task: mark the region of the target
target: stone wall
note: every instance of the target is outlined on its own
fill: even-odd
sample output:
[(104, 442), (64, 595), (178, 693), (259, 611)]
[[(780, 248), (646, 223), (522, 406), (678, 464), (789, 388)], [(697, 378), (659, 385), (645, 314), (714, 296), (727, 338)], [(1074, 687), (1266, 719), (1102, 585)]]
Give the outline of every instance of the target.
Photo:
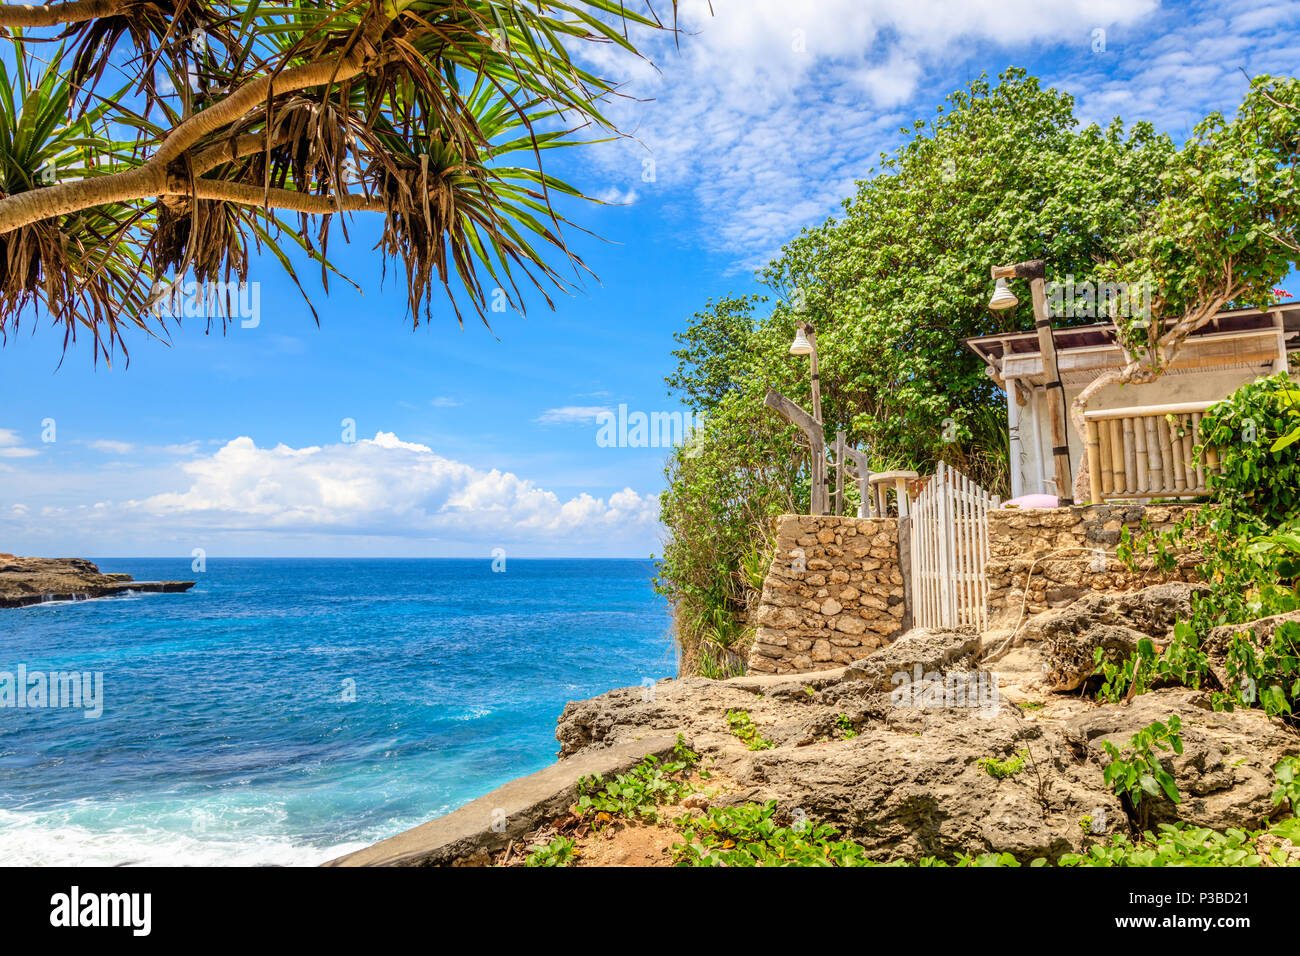
[[(1117, 504), (1044, 509), (1001, 509), (988, 512), (989, 560), (986, 568), (989, 587), (988, 603), (990, 626), (1014, 626), (1024, 602), (1026, 615), (1068, 605), (1089, 591), (1131, 591), (1165, 580), (1196, 581), (1197, 556), (1188, 552), (1179, 556), (1177, 570), (1168, 576), (1131, 571), (1114, 556), (1124, 527), (1139, 536), (1144, 518), (1153, 531), (1165, 530), (1179, 521), (1193, 505), (1127, 505)], [(1027, 575), (1032, 565), (1028, 601), (1024, 601)], [(1151, 560), (1145, 560), (1138, 567), (1151, 567)]]
[(905, 614), (904, 581), (900, 564), (897, 519), (786, 515), (777, 519), (776, 551), (763, 588), (755, 638), (746, 666), (750, 673), (775, 673), (813, 670), (849, 663), (892, 640), (901, 631)]

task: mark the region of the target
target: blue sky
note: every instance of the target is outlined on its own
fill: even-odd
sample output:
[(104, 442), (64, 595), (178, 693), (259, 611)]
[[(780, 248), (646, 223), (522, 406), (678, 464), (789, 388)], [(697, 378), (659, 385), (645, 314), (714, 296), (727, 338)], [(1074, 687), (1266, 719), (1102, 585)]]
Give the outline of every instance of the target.
[[(981, 74), (1019, 65), (1075, 95), (1081, 120), (1149, 119), (1181, 140), (1209, 109), (1233, 110), (1251, 73), (1292, 72), (1300, 58), (1300, 3), (996, 2), (713, 0), (714, 15), (692, 0), (681, 5), (682, 47), (653, 38), (644, 47), (659, 71), (597, 49), (590, 58), (646, 101), (618, 103), (613, 114), (639, 141), (605, 145), (559, 159), (554, 171), (596, 194), (625, 204), (587, 209), (579, 217), (608, 241), (571, 237), (600, 279), (550, 310), (534, 299), (526, 316), (494, 315), (494, 335), (470, 319), (463, 332), (440, 302), (432, 324), (412, 331), (394, 269), (381, 285), (375, 223), (356, 217), (349, 247), (334, 229), (330, 258), (365, 291), (332, 281), (330, 296), (306, 282), (322, 320), (318, 329), (295, 289), (273, 262), (255, 262), (251, 278), (261, 281), (260, 324), (206, 335), (200, 320), (175, 329), (170, 346), (134, 336), (128, 362), (95, 368), (81, 344), (62, 357), (62, 333), (30, 324), (0, 350), (0, 551), (56, 555), (261, 555), (481, 556), (500, 546), (513, 556), (644, 555), (660, 550), (655, 498), (662, 485), (663, 449), (598, 446), (596, 409), (673, 410), (662, 379), (672, 369), (672, 336), (709, 297), (753, 289), (752, 272), (801, 227), (830, 215), (880, 153), (898, 144), (898, 126), (930, 113), (945, 94)], [(344, 441), (344, 419), (354, 420), (357, 441)]]

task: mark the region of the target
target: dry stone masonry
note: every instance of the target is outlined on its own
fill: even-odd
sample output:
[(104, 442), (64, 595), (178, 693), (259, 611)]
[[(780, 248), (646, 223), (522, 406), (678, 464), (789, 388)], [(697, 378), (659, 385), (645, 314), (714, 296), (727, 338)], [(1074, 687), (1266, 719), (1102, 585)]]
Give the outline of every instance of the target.
[[(1140, 589), (1161, 579), (1148, 573), (1132, 571), (1114, 556), (1125, 526), (1136, 540), (1145, 529), (1157, 532), (1172, 528), (1194, 505), (1119, 505), (1076, 506), (1051, 509), (1001, 509), (988, 513), (989, 560), (986, 567), (990, 624), (1012, 626), (1024, 603), (1026, 615), (1066, 606), (1090, 592), (1126, 592)], [(1168, 579), (1195, 582), (1197, 555), (1188, 552), (1177, 555), (1177, 567)], [(1151, 559), (1141, 559), (1137, 567), (1150, 569)], [(1027, 581), (1029, 586), (1027, 602), (1024, 594)]]
[[(746, 671), (759, 675), (813, 671), (857, 661), (901, 635), (909, 621), (908, 519), (904, 519), (901, 550), (899, 519), (785, 515), (777, 519), (775, 554), (764, 585)], [(1173, 572), (1151, 574), (1152, 560), (1142, 558), (1133, 572), (1115, 556), (1124, 527), (1137, 539), (1144, 531), (1165, 531), (1182, 519), (1193, 505), (1127, 505), (1080, 506), (1051, 509), (1001, 509), (988, 512), (987, 602), (990, 628), (1012, 627), (1023, 606), (1026, 616), (1067, 606), (1087, 594), (1135, 591), (1163, 580), (1197, 582), (1195, 552), (1179, 553)]]
[(786, 515), (777, 519), (776, 551), (763, 588), (755, 638), (746, 667), (750, 673), (779, 673), (803, 671), (850, 663), (888, 642), (901, 631), (905, 612), (903, 575), (899, 556), (897, 519)]

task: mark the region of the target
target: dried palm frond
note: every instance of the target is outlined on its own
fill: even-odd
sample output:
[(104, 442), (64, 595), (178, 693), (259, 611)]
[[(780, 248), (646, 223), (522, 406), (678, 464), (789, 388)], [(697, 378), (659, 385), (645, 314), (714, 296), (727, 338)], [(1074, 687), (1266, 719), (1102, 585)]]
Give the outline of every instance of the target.
[[(90, 331), (94, 340), (94, 354), (108, 357), (120, 337), (122, 320), (146, 329), (146, 303), (150, 281), (142, 271), (137, 229), (147, 216), (147, 204), (112, 204), (28, 225), (0, 237), (0, 337), (6, 338), (29, 308), (45, 312), (65, 329), (65, 345), (75, 340), (78, 325)], [(106, 104), (83, 113), (73, 122), (67, 121), (71, 92), (69, 83), (58, 74), (56, 56), (39, 77), (30, 77), (21, 41), (12, 74), (0, 59), (0, 198), (42, 188), (69, 174), (79, 177), (107, 174), (119, 167), (122, 146), (103, 139), (95, 129), (107, 110)]]

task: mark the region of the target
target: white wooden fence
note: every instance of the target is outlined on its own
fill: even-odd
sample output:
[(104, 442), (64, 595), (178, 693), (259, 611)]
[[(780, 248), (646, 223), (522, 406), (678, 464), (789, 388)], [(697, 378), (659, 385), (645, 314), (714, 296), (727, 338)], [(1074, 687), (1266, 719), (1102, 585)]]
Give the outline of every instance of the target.
[(988, 556), (987, 512), (999, 505), (1001, 499), (990, 495), (965, 476), (940, 462), (934, 475), (912, 504), (911, 517), (912, 608), (914, 625), (926, 627), (948, 627), (972, 624), (981, 630), (986, 626), (987, 581), (985, 572)]

